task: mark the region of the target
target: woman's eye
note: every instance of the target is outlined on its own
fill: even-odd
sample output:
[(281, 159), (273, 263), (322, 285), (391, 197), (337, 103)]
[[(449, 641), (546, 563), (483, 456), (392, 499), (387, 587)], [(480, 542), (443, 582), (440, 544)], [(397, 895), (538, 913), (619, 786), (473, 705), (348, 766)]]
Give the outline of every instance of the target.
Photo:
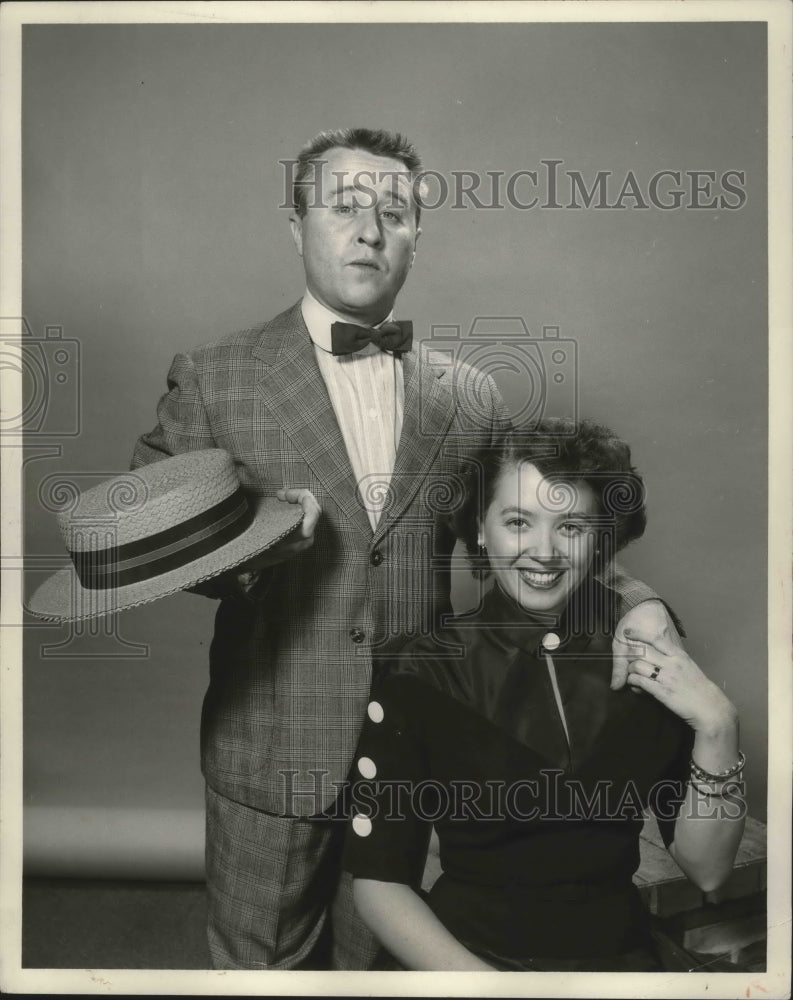
[(528, 526), (528, 522), (523, 518), (517, 517), (513, 517), (506, 522), (507, 526), (511, 527), (520, 528)]
[(565, 534), (572, 536), (580, 535), (585, 530), (583, 524), (576, 522), (565, 522), (560, 526), (560, 530)]

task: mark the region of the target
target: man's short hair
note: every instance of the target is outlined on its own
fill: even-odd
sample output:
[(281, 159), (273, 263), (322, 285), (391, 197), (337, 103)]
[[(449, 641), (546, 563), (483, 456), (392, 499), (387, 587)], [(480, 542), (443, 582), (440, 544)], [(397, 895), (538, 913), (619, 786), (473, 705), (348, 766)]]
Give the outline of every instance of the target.
[[(398, 160), (405, 165), (412, 184), (422, 170), (421, 160), (413, 144), (400, 133), (392, 133), (381, 129), (348, 128), (321, 131), (298, 153), (293, 183), (292, 199), (297, 215), (303, 217), (307, 209), (307, 178), (314, 165), (323, 158), (323, 154), (335, 148), (366, 151), (374, 155)], [(420, 207), (414, 191), (414, 200), (417, 225), (420, 217)]]

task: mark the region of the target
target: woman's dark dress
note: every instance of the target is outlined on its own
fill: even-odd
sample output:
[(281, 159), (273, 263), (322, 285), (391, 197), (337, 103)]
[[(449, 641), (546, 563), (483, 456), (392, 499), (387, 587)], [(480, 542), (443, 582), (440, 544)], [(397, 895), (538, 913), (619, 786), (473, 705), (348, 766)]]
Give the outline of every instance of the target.
[[(648, 919), (631, 877), (638, 867), (642, 809), (650, 804), (668, 845), (685, 784), (693, 735), (689, 727), (650, 696), (608, 687), (612, 672), (613, 592), (592, 580), (554, 628), (539, 624), (494, 586), (476, 614), (455, 618), (435, 639), (415, 639), (379, 663), (356, 760), (352, 825), (345, 852), (345, 867), (357, 877), (420, 886), (431, 823), (438, 832), (443, 873), (426, 900), (443, 924), (474, 952), (501, 968), (653, 969)], [(570, 738), (568, 747), (542, 643), (550, 633), (561, 641), (551, 653)]]

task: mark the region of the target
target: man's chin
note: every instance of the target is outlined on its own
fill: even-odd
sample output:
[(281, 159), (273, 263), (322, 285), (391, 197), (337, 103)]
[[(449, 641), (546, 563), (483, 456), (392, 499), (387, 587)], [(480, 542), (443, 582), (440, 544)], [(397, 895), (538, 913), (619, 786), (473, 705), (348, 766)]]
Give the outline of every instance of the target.
[(354, 323), (371, 326), (380, 322), (388, 316), (393, 307), (393, 301), (384, 301), (378, 298), (349, 296), (333, 310)]

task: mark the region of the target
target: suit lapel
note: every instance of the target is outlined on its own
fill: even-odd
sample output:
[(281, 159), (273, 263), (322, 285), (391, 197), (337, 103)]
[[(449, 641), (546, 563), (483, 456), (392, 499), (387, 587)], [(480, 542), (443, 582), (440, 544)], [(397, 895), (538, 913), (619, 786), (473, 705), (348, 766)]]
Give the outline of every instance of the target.
[(373, 542), (377, 543), (389, 529), (406, 511), (424, 480), (445, 438), (454, 414), (455, 407), (446, 369), (440, 365), (435, 365), (414, 353), (408, 353), (403, 356), (404, 400), (403, 423), (391, 481), (391, 502), (383, 513), (374, 533)]
[(263, 362), (263, 374), (256, 386), (262, 402), (278, 420), (286, 435), (349, 520), (371, 540), (372, 532), (366, 513), (358, 498), (358, 491), (341, 432), (323, 379), (317, 365), (312, 344), (298, 304), (268, 326), (259, 344), (252, 353)]

